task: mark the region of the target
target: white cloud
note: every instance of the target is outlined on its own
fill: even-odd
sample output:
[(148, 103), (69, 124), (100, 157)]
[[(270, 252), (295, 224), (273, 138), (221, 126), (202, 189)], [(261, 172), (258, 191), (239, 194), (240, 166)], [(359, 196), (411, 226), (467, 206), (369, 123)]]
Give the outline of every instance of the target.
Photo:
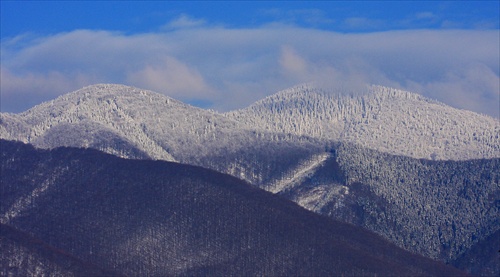
[(425, 83), (413, 83), (409, 84), (409, 89), (420, 93), (424, 95), (441, 101), (458, 108), (466, 109), (476, 111), (496, 117), (500, 117), (500, 79), (498, 75), (494, 73), (491, 69), (482, 64), (474, 64), (469, 66), (447, 73), (445, 78), (436, 81)]
[(199, 72), (187, 66), (187, 65), (172, 57), (162, 57), (157, 64), (147, 65), (140, 70), (128, 73), (126, 78), (127, 82), (135, 86), (144, 88), (164, 93), (173, 97), (178, 98), (182, 97), (187, 98), (204, 98), (209, 95), (203, 97), (203, 93), (209, 94), (210, 89)]
[(260, 98), (298, 83), (312, 81), (329, 86), (338, 86), (357, 91), (366, 83), (379, 84), (413, 90), (451, 105), (497, 116), (498, 103), (499, 45), (498, 30), (415, 30), (352, 34), (346, 34), (282, 25), (268, 25), (257, 28), (235, 29), (212, 27), (193, 22), (194, 28), (183, 28), (155, 33), (131, 35), (102, 31), (79, 30), (47, 37), (2, 41), (2, 52), (1, 109), (9, 111), (20, 111), (29, 107), (11, 99), (31, 96), (31, 105), (95, 82), (120, 83), (148, 88), (174, 97), (182, 101), (197, 99), (214, 103), (213, 108), (226, 110), (243, 107)]
[(296, 76), (296, 77), (300, 77), (306, 74), (307, 69), (305, 60), (297, 54), (293, 48), (289, 46), (283, 46), (281, 50), (281, 56), (279, 62), (282, 67), (286, 73), (290, 73)]
[(343, 22), (343, 26), (348, 29), (365, 30), (371, 30), (381, 28), (386, 23), (382, 20), (378, 19), (374, 19), (362, 17), (348, 17), (350, 18), (346, 18)]
[(311, 26), (315, 26), (331, 24), (335, 22), (335, 20), (331, 19), (324, 10), (318, 9), (294, 9), (288, 10), (273, 8), (275, 9), (266, 9), (261, 11), (262, 15), (271, 17), (275, 22), (277, 21), (286, 24), (302, 25)]
[(57, 71), (39, 72), (29, 72), (25, 74), (14, 74), (9, 69), (2, 66), (0, 70), (0, 90), (1, 92), (0, 111), (22, 111), (42, 102), (52, 99), (58, 96), (63, 92), (69, 92), (84, 86), (95, 83), (99, 83), (99, 79), (88, 75), (80, 74), (72, 74), (72, 75)]
[(437, 18), (437, 17), (434, 13), (430, 12), (420, 12), (416, 14), (415, 17), (417, 19), (432, 20)]
[(168, 24), (164, 25), (162, 29), (166, 30), (167, 31), (174, 29), (182, 29), (189, 28), (200, 27), (206, 24), (206, 21), (202, 19), (196, 19), (189, 16), (185, 14), (181, 14), (181, 15), (170, 22)]
[(421, 27), (430, 26), (435, 24), (439, 24), (441, 22), (441, 18), (436, 14), (432, 12), (426, 11), (424, 12), (418, 12), (408, 17), (400, 22), (403, 26), (414, 26)]

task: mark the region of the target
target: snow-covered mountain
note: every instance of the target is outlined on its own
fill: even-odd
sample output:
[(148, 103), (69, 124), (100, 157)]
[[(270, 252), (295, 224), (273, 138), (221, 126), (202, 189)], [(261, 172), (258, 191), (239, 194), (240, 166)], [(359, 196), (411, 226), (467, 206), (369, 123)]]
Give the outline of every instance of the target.
[(500, 126), (499, 121), (491, 117), (464, 110), (459, 110), (410, 92), (379, 86), (368, 87), (366, 92), (356, 94), (339, 91), (327, 91), (308, 85), (301, 85), (272, 95), (244, 109), (230, 112), (225, 116), (243, 122), (247, 125), (264, 130), (310, 136), (315, 138), (353, 143), (372, 149), (392, 154), (420, 158), (438, 160), (461, 160), (500, 157)]
[[(328, 92), (306, 85), (279, 92), (244, 109), (221, 114), (214, 111), (197, 108), (160, 94), (145, 90), (121, 85), (102, 84), (87, 87), (42, 104), (20, 114), (0, 113), (0, 138), (21, 141), (43, 148), (52, 148), (60, 146), (90, 147), (123, 157), (160, 159), (204, 166), (229, 174), (275, 191), (272, 187), (284, 183), (295, 170), (312, 163), (335, 143), (346, 142), (387, 153), (412, 157), (439, 160), (461, 160), (500, 157), (500, 125), (498, 121), (490, 117), (452, 108), (412, 93), (381, 87), (373, 86), (366, 92), (356, 96), (338, 92)], [(283, 168), (283, 156), (288, 164)]]
[[(66, 146), (93, 148), (123, 157), (160, 159), (204, 166), (224, 172), (257, 184), (265, 183), (276, 172), (276, 168), (282, 161), (283, 154), (291, 162), (299, 160), (325, 147), (315, 139), (252, 129), (236, 120), (215, 112), (194, 107), (157, 93), (121, 85), (102, 85), (90, 86), (62, 96), (52, 101), (41, 104), (21, 114), (0, 114), (0, 138), (25, 142), (41, 148), (51, 148)], [(274, 171), (269, 171), (269, 164), (273, 164)], [(266, 160), (266, 164), (259, 164), (262, 160)]]
[[(58, 146), (73, 146), (97, 148), (106, 152), (119, 151), (120, 156), (136, 158), (144, 156), (148, 158), (174, 161), (173, 154), (202, 151), (200, 143), (206, 138), (217, 139), (215, 129), (220, 132), (237, 129), (237, 123), (212, 112), (190, 106), (158, 93), (120, 85), (94, 85), (62, 96), (52, 101), (44, 103), (18, 115), (2, 114), (2, 138), (13, 139), (27, 142), (42, 148), (52, 148)], [(129, 152), (134, 148), (143, 152), (139, 153)]]
[(461, 160), (500, 157), (500, 124), (496, 119), (468, 111), (456, 109), (413, 93), (379, 86), (370, 86), (366, 92), (356, 95), (336, 91), (330, 92), (307, 85), (298, 86), (272, 95), (244, 109), (223, 114), (194, 107), (154, 92), (121, 85), (102, 84), (90, 86), (62, 96), (52, 101), (41, 104), (21, 114), (0, 114), (0, 138), (18, 140), (46, 148), (61, 146), (79, 146), (96, 148), (126, 157), (144, 157), (175, 161), (180, 161), (235, 147), (233, 142), (266, 136), (266, 139), (285, 140), (294, 143), (302, 137), (313, 138), (324, 143), (333, 141), (354, 143), (372, 149), (397, 155), (436, 160)]
[[(121, 85), (102, 84), (87, 87), (42, 104), (20, 114), (0, 114), (0, 138), (25, 142), (41, 148), (65, 146), (93, 148), (126, 158), (158, 159), (196, 165), (226, 173), (293, 200), (309, 210), (358, 225), (378, 233), (408, 250), (451, 263), (459, 259), (467, 261), (468, 251), (500, 230), (498, 218), (500, 195), (498, 168), (500, 159), (500, 125), (498, 120), (483, 115), (456, 109), (412, 93), (373, 85), (362, 93), (352, 94), (339, 91), (327, 91), (304, 85), (279, 92), (244, 109), (223, 114), (194, 107), (157, 93)], [(470, 266), (480, 268), (481, 260)]]

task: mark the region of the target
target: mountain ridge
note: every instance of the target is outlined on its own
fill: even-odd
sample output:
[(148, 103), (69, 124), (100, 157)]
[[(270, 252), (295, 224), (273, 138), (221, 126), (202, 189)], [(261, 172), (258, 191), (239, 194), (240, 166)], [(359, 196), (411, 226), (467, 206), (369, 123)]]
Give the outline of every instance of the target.
[[(259, 126), (264, 129), (299, 135), (306, 135), (318, 138), (359, 144), (365, 147), (393, 154), (420, 158), (446, 160), (459, 160), (500, 157), (500, 124), (496, 119), (469, 111), (456, 109), (439, 102), (414, 93), (380, 86), (370, 86), (364, 94), (346, 94), (340, 91), (330, 92), (307, 85), (301, 85), (277, 93), (260, 100), (246, 108), (226, 113), (229, 117), (236, 118), (253, 126)], [(391, 141), (394, 137), (398, 141)]]
[[(262, 133), (292, 135), (296, 137), (305, 136), (326, 142), (333, 141), (357, 143), (365, 147), (397, 155), (438, 160), (461, 160), (500, 157), (500, 126), (499, 121), (487, 116), (452, 108), (441, 103), (409, 92), (378, 86), (368, 87), (367, 92), (359, 95), (344, 95), (342, 91), (329, 92), (307, 85), (298, 86), (273, 94), (243, 109), (222, 113), (194, 107), (158, 93), (121, 85), (100, 84), (87, 87), (46, 102), (20, 114), (0, 114), (0, 138), (29, 142), (47, 149), (59, 145), (44, 140), (51, 128), (63, 123), (82, 125), (80, 129), (89, 129), (85, 125), (99, 123), (103, 134), (117, 133), (125, 143), (133, 145), (154, 159), (183, 161), (179, 154), (171, 153), (186, 144), (209, 143), (214, 139), (246, 133), (258, 132)], [(92, 138), (87, 138), (79, 144), (67, 145), (88, 147), (93, 143)], [(135, 157), (129, 150), (123, 156)], [(178, 151), (182, 155), (190, 150), (183, 149)], [(111, 144), (102, 138), (103, 142), (94, 144)], [(113, 151), (102, 147), (102, 151)], [(56, 136), (63, 135), (56, 131)]]

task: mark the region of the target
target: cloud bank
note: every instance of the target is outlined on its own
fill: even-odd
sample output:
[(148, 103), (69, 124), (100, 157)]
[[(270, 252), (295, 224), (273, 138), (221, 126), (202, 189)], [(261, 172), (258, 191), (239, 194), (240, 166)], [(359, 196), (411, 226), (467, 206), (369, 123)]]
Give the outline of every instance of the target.
[[(42, 37), (22, 36), (3, 40), (1, 44), (1, 112), (19, 112), (41, 102), (94, 83), (119, 83), (153, 90), (187, 102), (204, 102), (208, 108), (224, 111), (244, 107), (259, 99), (275, 92), (303, 82), (317, 82), (326, 86), (342, 86), (356, 90), (366, 83), (384, 85), (413, 91), (456, 107), (499, 117), (500, 93), (499, 82), (500, 45), (498, 30), (409, 30), (346, 34), (282, 24), (270, 24), (253, 28), (231, 28), (207, 25), (205, 21), (192, 19), (184, 15), (156, 32), (132, 35), (106, 31), (79, 30)], [(360, 24), (364, 22), (353, 20), (348, 24)], [(432, 14), (421, 14), (423, 18), (430, 18)]]

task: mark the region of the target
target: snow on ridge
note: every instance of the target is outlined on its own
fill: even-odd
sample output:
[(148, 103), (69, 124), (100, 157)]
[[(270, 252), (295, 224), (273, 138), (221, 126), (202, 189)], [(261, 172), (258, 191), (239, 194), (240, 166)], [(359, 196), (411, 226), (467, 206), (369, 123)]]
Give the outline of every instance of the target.
[[(312, 83), (304, 83), (277, 92), (273, 94), (255, 102), (249, 106), (240, 110), (250, 109), (254, 106), (264, 105), (275, 102), (285, 100), (302, 98), (307, 97), (312, 94), (317, 94), (334, 98), (349, 98), (353, 99), (358, 98), (369, 97), (375, 94), (379, 94), (384, 97), (391, 98), (412, 99), (435, 104), (446, 106), (446, 104), (430, 98), (425, 97), (417, 93), (388, 87), (380, 85), (366, 85), (366, 90), (362, 91), (356, 91), (340, 88), (331, 88), (319, 86)], [(229, 111), (228, 113), (239, 111), (235, 111)]]
[[(107, 133), (111, 130), (139, 149), (145, 150), (153, 158), (175, 161), (171, 154), (155, 141), (148, 133), (144, 132), (144, 120), (157, 120), (156, 116), (164, 110), (182, 110), (189, 109), (188, 105), (161, 94), (128, 86), (111, 84), (99, 84), (86, 87), (61, 96), (51, 101), (45, 102), (23, 113), (12, 115), (13, 119), (8, 119), (13, 123), (15, 119), (26, 124), (25, 128), (14, 126), (2, 126), (0, 136), (3, 138), (20, 140), (27, 143), (41, 144), (47, 147), (57, 147), (60, 142), (48, 142), (46, 137), (58, 137), (49, 134), (55, 127), (65, 125), (78, 126), (92, 122), (97, 123), (95, 132)], [(107, 137), (112, 141), (102, 142), (97, 142), (90, 133), (84, 140), (93, 141), (94, 146), (100, 144), (99, 149), (108, 152), (112, 151), (108, 143), (113, 143), (113, 138)], [(64, 143), (73, 143), (64, 138), (59, 141), (67, 141)], [(57, 133), (59, 137), (66, 135)], [(11, 130), (2, 130), (9, 127)], [(62, 145), (66, 147), (75, 145)], [(79, 147), (86, 147), (84, 144)]]
[(356, 143), (369, 148), (397, 155), (402, 155), (417, 158), (445, 160), (461, 160), (500, 157), (500, 127), (497, 119), (469, 111), (456, 109), (439, 102), (411, 92), (375, 85), (369, 86), (366, 93), (356, 94), (337, 90), (327, 91), (309, 84), (305, 84), (281, 91), (262, 100), (244, 109), (226, 113), (225, 115), (244, 122), (249, 126), (265, 130), (313, 137), (328, 140)]
[[(140, 101), (149, 100), (150, 103), (154, 104), (153, 101), (154, 100), (160, 103), (166, 103), (171, 105), (192, 107), (191, 106), (168, 96), (152, 91), (119, 84), (94, 84), (62, 95), (52, 100), (44, 102), (31, 108), (24, 112), (17, 114), (12, 114), (15, 116), (20, 116), (29, 120), (31, 116), (37, 116), (41, 113), (54, 116), (54, 110), (64, 111), (62, 110), (72, 109), (76, 106), (82, 105), (89, 100), (93, 100), (94, 109), (95, 108), (100, 110), (107, 100), (108, 101), (120, 100), (124, 104), (133, 104), (134, 101)], [(48, 114), (51, 110), (52, 112)]]
[[(215, 150), (207, 146), (211, 138), (220, 138), (235, 130), (239, 130), (239, 123), (215, 112), (194, 107), (158, 93), (122, 85), (99, 84), (83, 88), (39, 105), (21, 114), (15, 114), (1, 117), (7, 124), (0, 124), (0, 137), (7, 139), (13, 139), (49, 148), (60, 146), (90, 147), (114, 154), (112, 147), (121, 147), (115, 143), (118, 139), (146, 153), (152, 158), (174, 161), (178, 161), (174, 156), (188, 156), (195, 152), (200, 153)], [(65, 134), (63, 126), (70, 127), (73, 133), (90, 124), (98, 129), (91, 132), (82, 134), (85, 145), (76, 145), (71, 139), (75, 134)], [(96, 137), (91, 133), (98, 133), (102, 135)], [(218, 142), (213, 140), (214, 146)]]
[(302, 84), (276, 93), (258, 101), (246, 108), (221, 114), (192, 106), (155, 92), (118, 84), (99, 84), (88, 86), (39, 105), (21, 114), (0, 114), (0, 138), (33, 142), (59, 124), (75, 124), (88, 121), (99, 123), (106, 129), (115, 131), (135, 145), (147, 152), (155, 158), (173, 158), (166, 152), (176, 150), (181, 153), (177, 146), (187, 150), (190, 144), (202, 152), (212, 151), (199, 146), (199, 142), (224, 136), (234, 136), (236, 132), (251, 131), (278, 133), (310, 137), (324, 141), (352, 142), (373, 149), (393, 154), (428, 159), (459, 160), (500, 157), (500, 125), (498, 120), (469, 111), (459, 110), (415, 93), (376, 85), (368, 86), (366, 91), (357, 93), (335, 89), (324, 89), (312, 84)]

